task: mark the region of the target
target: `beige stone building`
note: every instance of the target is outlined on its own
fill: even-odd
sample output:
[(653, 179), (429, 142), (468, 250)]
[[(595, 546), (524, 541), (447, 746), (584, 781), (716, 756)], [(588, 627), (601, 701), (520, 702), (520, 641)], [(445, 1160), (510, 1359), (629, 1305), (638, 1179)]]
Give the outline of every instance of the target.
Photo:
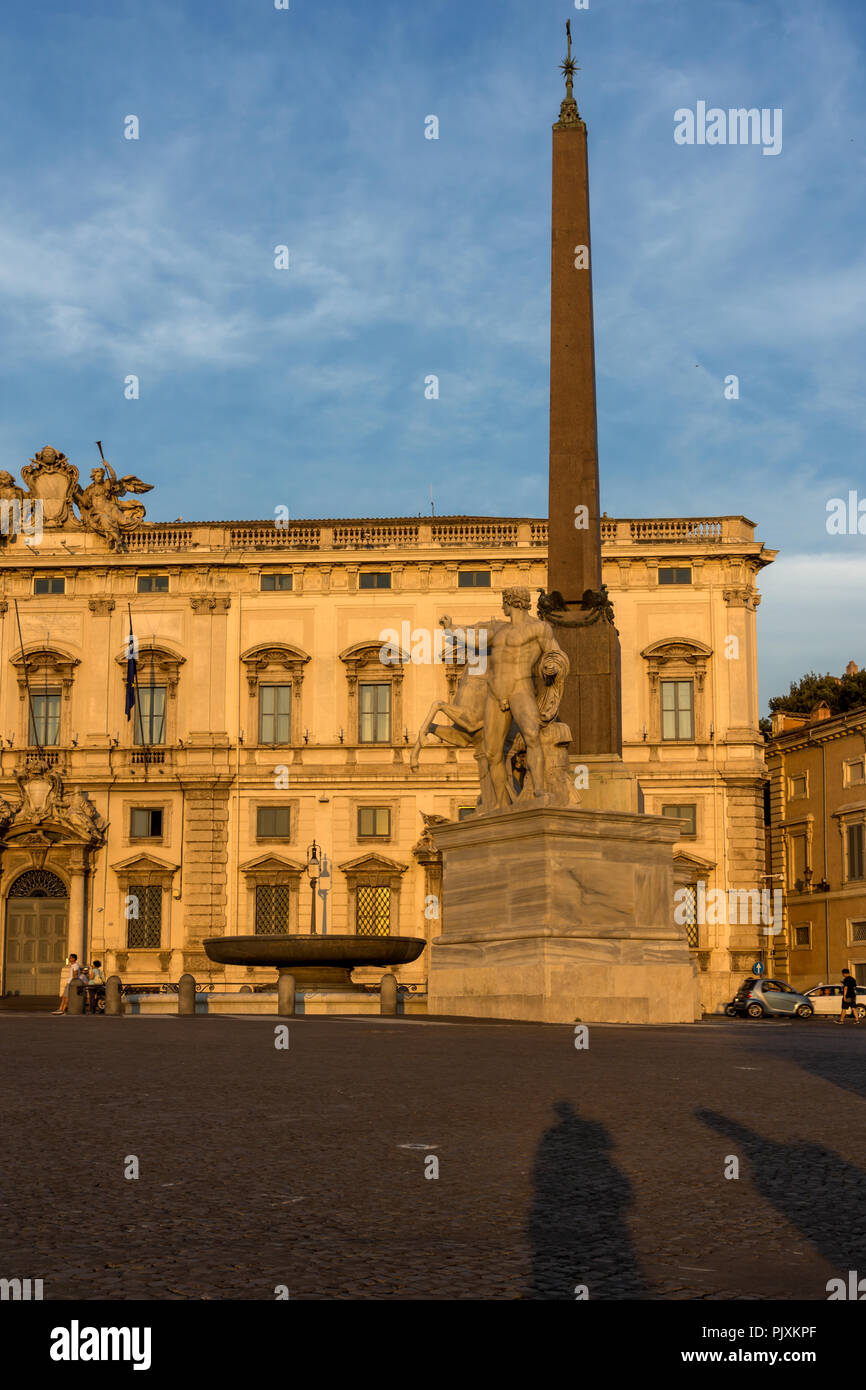
[[(0, 794), (6, 801), (0, 863), (0, 937), (5, 991), (53, 993), (67, 950), (101, 960), (127, 982), (164, 984), (187, 970), (218, 988), (260, 981), (262, 975), (209, 962), (200, 944), (209, 934), (309, 930), (313, 894), (305, 866), (314, 843), (324, 859), (314, 901), (318, 931), (437, 935), (438, 864), (421, 813), (458, 817), (473, 806), (477, 790), (473, 756), (430, 741), (413, 773), (409, 753), (430, 705), (453, 692), (458, 672), (437, 661), (380, 662), (383, 631), (397, 628), (407, 658), (444, 615), (466, 625), (497, 612), (505, 585), (546, 586), (546, 521), (530, 518), (440, 517), (267, 522), (148, 523), (132, 503), (119, 550), (111, 513), (70, 494), (81, 516), (49, 500), (41, 543), (16, 535), (0, 550)], [(745, 518), (603, 520), (604, 572), (622, 641), (624, 758), (642, 782), (645, 810), (679, 818), (678, 881), (726, 887), (763, 885), (763, 748), (758, 726), (755, 576), (772, 559)], [(691, 935), (709, 1009), (723, 999), (760, 944), (759, 927), (694, 924)], [(129, 616), (138, 646), (137, 709), (128, 721), (125, 708)], [(399, 972), (402, 984), (422, 992), (427, 952)], [(69, 464), (45, 450), (43, 495)]]
[(770, 862), (774, 884), (784, 890), (784, 930), (777, 945), (777, 972), (796, 989), (806, 989), (820, 983), (838, 985), (843, 967), (851, 969), (860, 984), (866, 985), (866, 708), (833, 717), (826, 705), (820, 705), (809, 718), (777, 712), (773, 717), (773, 737), (767, 749), (771, 805)]

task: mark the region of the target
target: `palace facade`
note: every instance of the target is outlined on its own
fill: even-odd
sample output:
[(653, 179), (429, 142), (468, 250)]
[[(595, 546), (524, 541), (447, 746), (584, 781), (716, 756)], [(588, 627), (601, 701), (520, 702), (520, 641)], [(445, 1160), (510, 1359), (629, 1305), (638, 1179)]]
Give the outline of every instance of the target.
[[(313, 903), (319, 932), (438, 935), (439, 860), (421, 817), (468, 815), (478, 794), (473, 753), (428, 739), (415, 772), (410, 752), (431, 704), (453, 696), (460, 669), (404, 651), (399, 665), (380, 661), (384, 631), (436, 634), (441, 617), (465, 626), (498, 612), (504, 587), (546, 588), (547, 522), (538, 518), (420, 517), (273, 522), (148, 523), (132, 515), (120, 549), (108, 524), (96, 527), (66, 511), (49, 516), (40, 544), (19, 533), (0, 550), (0, 796), (6, 801), (0, 853), (0, 942), (4, 992), (56, 994), (61, 964), (70, 949), (132, 983), (170, 983), (187, 971), (219, 988), (260, 982), (262, 973), (212, 964), (201, 941), (216, 934), (309, 930)], [(764, 887), (764, 750), (758, 727), (756, 576), (773, 558), (745, 517), (602, 520), (604, 573), (621, 637), (624, 758), (642, 786), (644, 810), (678, 819), (677, 881), (726, 889)], [(689, 928), (706, 1009), (716, 1008), (765, 943), (758, 925), (694, 923)], [(138, 649), (136, 709), (125, 716), (129, 615)], [(423, 992), (428, 952), (397, 972), (402, 984)], [(315, 843), (321, 866), (314, 893), (306, 867)]]

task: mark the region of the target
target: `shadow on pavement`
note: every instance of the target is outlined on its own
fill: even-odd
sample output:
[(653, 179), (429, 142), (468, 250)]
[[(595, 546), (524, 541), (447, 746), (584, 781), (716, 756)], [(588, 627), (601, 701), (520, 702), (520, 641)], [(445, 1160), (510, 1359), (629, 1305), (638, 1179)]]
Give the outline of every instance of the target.
[(602, 1125), (581, 1117), (567, 1101), (554, 1102), (557, 1122), (545, 1132), (538, 1146), (533, 1173), (534, 1198), (528, 1228), (531, 1251), (531, 1269), (527, 1298), (549, 1300), (575, 1300), (577, 1286), (586, 1285), (589, 1298), (636, 1299), (648, 1296), (625, 1221), (632, 1200), (632, 1186), (611, 1160), (612, 1141)]
[[(748, 1161), (751, 1182), (757, 1192), (805, 1236), (828, 1262), (840, 1272), (866, 1265), (866, 1173), (831, 1150), (813, 1143), (783, 1143), (769, 1140), (726, 1116), (710, 1110), (697, 1110), (696, 1117), (729, 1140), (735, 1156)], [(744, 1208), (744, 1235), (748, 1226), (748, 1210)], [(840, 1115), (840, 1125), (844, 1126), (844, 1115)]]
[(866, 1098), (866, 1044), (862, 1041), (866, 1033), (866, 1022), (855, 1024), (849, 1021), (840, 1027), (826, 1019), (820, 1019), (817, 1030), (813, 1020), (805, 1026), (816, 1033), (815, 1046), (808, 1053), (802, 1050), (792, 1051), (787, 1039), (771, 1038), (765, 1043), (764, 1051), (771, 1051), (774, 1057), (796, 1065), (816, 1077)]

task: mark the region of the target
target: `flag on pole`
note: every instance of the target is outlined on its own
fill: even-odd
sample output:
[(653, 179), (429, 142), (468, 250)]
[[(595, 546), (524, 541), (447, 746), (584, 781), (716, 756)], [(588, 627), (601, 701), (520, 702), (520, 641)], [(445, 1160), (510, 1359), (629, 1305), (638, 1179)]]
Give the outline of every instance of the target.
[(131, 614), (130, 615), (130, 627), (127, 648), (127, 661), (125, 695), (125, 710), (127, 721), (131, 718), (136, 702), (136, 685), (137, 665), (136, 642), (133, 636)]

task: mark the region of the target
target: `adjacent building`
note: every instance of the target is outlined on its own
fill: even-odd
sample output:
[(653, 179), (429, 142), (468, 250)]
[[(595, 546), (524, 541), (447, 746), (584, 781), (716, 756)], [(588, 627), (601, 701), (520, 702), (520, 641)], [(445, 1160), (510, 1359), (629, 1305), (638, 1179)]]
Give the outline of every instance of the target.
[(776, 971), (798, 990), (819, 984), (838, 985), (842, 970), (849, 967), (860, 984), (866, 984), (866, 708), (834, 716), (823, 703), (808, 717), (777, 712), (773, 717), (773, 736), (767, 748), (770, 795), (770, 870), (774, 885), (784, 888), (784, 926), (776, 945)]

